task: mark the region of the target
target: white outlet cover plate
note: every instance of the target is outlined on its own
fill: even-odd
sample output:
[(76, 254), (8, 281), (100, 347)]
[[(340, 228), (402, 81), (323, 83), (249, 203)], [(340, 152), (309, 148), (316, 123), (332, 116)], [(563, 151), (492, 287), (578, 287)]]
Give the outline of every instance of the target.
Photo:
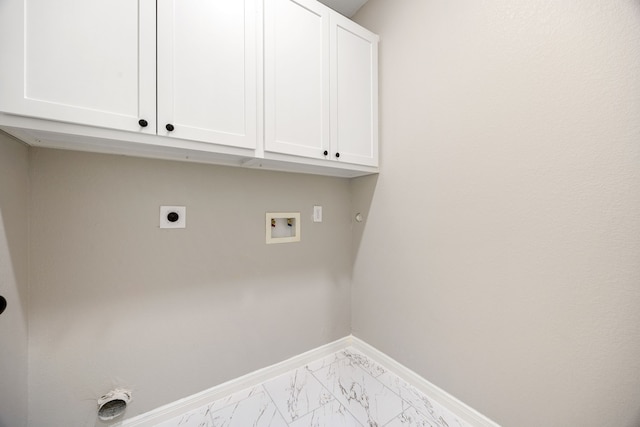
[[(186, 228), (186, 206), (160, 206), (160, 217), (159, 224), (160, 228), (168, 228), (173, 229), (182, 228)], [(170, 212), (174, 212), (179, 215), (179, 219), (174, 222), (170, 222), (167, 217)]]
[(321, 223), (322, 221), (322, 206), (319, 206), (317, 205), (313, 207), (313, 221), (317, 223)]

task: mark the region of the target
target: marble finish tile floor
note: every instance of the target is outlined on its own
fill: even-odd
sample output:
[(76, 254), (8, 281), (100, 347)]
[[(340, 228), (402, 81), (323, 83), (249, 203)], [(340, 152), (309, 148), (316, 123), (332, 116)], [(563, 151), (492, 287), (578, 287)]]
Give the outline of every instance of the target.
[(381, 427), (470, 427), (468, 423), (461, 420), (437, 403), (391, 372), (352, 348), (343, 350), (256, 386), (231, 395), (157, 425), (157, 427)]

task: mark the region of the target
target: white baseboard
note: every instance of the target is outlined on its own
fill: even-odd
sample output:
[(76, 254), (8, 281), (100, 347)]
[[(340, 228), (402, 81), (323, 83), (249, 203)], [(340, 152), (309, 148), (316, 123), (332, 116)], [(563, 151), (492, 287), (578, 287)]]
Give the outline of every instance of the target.
[(254, 386), (283, 374), (291, 370), (302, 367), (311, 362), (349, 347), (352, 342), (352, 336), (348, 336), (335, 341), (293, 357), (289, 359), (218, 385), (206, 390), (152, 410), (143, 414), (127, 419), (113, 425), (111, 427), (151, 427), (189, 411), (194, 410), (223, 397), (241, 390)]
[(500, 427), (498, 424), (441, 389), (379, 350), (358, 338), (351, 336), (352, 347), (398, 376), (436, 402), (460, 419), (475, 427)]
[(146, 413), (124, 420), (111, 427), (151, 427), (236, 392), (254, 386), (290, 371), (304, 366), (313, 361), (350, 347), (360, 352), (409, 383), (461, 420), (474, 427), (500, 427), (498, 424), (444, 391), (411, 370), (362, 340), (351, 335), (293, 357), (284, 361), (256, 371), (213, 387), (209, 389), (160, 407)]

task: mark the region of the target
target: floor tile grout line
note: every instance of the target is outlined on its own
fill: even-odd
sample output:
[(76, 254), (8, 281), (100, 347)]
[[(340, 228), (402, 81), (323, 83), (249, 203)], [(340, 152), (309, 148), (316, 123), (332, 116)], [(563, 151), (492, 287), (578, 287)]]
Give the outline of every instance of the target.
[[(374, 376), (365, 369), (361, 367), (359, 368), (363, 371), (367, 373), (384, 388), (388, 390), (393, 394), (397, 396), (401, 401), (402, 402), (406, 403), (411, 407), (413, 408), (413, 406), (390, 388), (388, 387), (383, 383), (375, 376)], [(405, 412), (405, 409), (402, 409), (399, 413), (388, 420), (382, 427), (386, 426), (394, 420)], [(384, 369), (387, 369), (379, 365), (377, 365)], [(388, 373), (388, 370), (384, 371)], [(379, 376), (383, 374), (384, 372), (383, 373), (379, 375)], [(369, 360), (371, 359), (366, 358)]]
[[(363, 425), (360, 421), (349, 409), (349, 408), (342, 404), (342, 403), (334, 393), (315, 375), (315, 372), (311, 372), (311, 374), (333, 398), (333, 399), (349, 413), (357, 423), (363, 426)], [(322, 369), (323, 369), (332, 365), (339, 362), (342, 359), (337, 359), (339, 360), (335, 360), (331, 363), (325, 367), (321, 368)], [(336, 352), (336, 353), (340, 353), (344, 351), (338, 351), (340, 352)]]
[[(280, 410), (278, 409), (287, 424), (288, 425), (292, 424), (302, 418), (327, 405), (333, 401), (340, 403), (332, 392), (325, 387), (323, 383), (316, 377), (310, 369), (307, 369), (307, 365), (294, 369), (282, 375), (287, 375), (292, 372), (303, 370), (311, 376), (322, 388), (328, 392), (331, 397), (331, 399), (325, 403), (299, 416), (294, 420), (289, 423)], [(270, 398), (274, 403), (277, 408), (277, 403), (268, 390), (264, 385), (267, 381), (261, 384), (261, 385), (267, 393)], [(318, 370), (326, 368), (324, 366)], [(328, 365), (335, 363), (333, 362)]]
[[(264, 389), (280, 413), (283, 417), (288, 426), (293, 423), (302, 418), (310, 414), (316, 410), (321, 408), (330, 402), (330, 401), (324, 404), (322, 404), (317, 408), (309, 411), (299, 416), (295, 419), (292, 420), (290, 424), (288, 420), (282, 413), (278, 407), (277, 403), (263, 383), (262, 385)], [(286, 375), (291, 372), (299, 370), (304, 370), (312, 374), (310, 370), (306, 370), (306, 365), (295, 369), (282, 375)], [(312, 375), (312, 376), (322, 387), (322, 384)], [(333, 397), (331, 393), (329, 394)]]
[[(254, 391), (259, 388), (264, 390), (262, 383), (243, 389), (224, 397), (212, 401), (201, 407), (207, 407), (207, 412), (211, 418), (214, 414), (228, 408), (234, 405), (239, 405), (240, 403), (245, 401), (256, 396), (260, 392), (253, 394), (253, 390)], [(230, 398), (235, 395), (245, 391), (246, 390), (251, 390), (247, 396), (243, 398), (228, 404), (224, 404), (215, 410), (212, 411), (211, 409), (215, 403), (226, 398)]]
[(317, 381), (320, 386), (324, 389), (328, 391), (331, 398), (330, 400), (314, 409), (300, 416), (295, 420), (292, 420), (292, 423), (306, 416), (323, 407), (324, 407), (330, 403), (334, 400), (338, 402), (339, 404), (339, 402), (334, 395), (334, 394), (329, 391), (320, 380), (316, 377), (315, 376), (311, 370), (306, 369), (306, 366), (297, 369), (303, 369), (316, 381)]
[[(275, 401), (264, 385), (264, 384), (276, 378), (268, 379), (258, 384), (243, 389), (231, 394), (212, 401), (202, 406), (203, 407), (207, 406), (207, 413), (211, 419), (214, 414), (231, 406), (240, 404), (242, 402), (255, 396), (260, 392), (253, 394), (256, 389), (261, 389), (268, 397), (275, 406), (279, 413), (288, 427), (290, 424), (279, 409)], [(236, 394), (241, 393), (246, 390), (251, 390), (247, 396), (232, 403), (224, 404), (212, 412), (211, 408), (216, 402), (231, 397)], [(301, 369), (305, 369), (307, 372), (311, 373), (314, 379), (319, 382), (322, 387), (326, 389), (322, 383), (318, 380), (310, 369), (306, 369), (309, 364), (315, 362), (315, 360), (302, 366), (282, 374), (282, 375), (286, 375), (290, 372)], [(339, 350), (317, 360), (319, 360), (344, 353), (344, 350)], [(316, 369), (316, 371), (320, 370), (344, 358), (345, 357), (337, 358), (326, 365)], [(309, 414), (314, 411), (310, 411), (297, 418), (299, 419)], [(333, 397), (333, 400), (337, 400), (333, 394), (329, 390), (329, 394)], [(181, 415), (184, 416), (189, 412)]]
[[(368, 375), (385, 389), (387, 390), (397, 397), (409, 407), (402, 410), (387, 421), (382, 427), (386, 426), (405, 412), (408, 408), (412, 408), (420, 414), (425, 415), (404, 398), (377, 378), (388, 372), (393, 375), (397, 376), (387, 368), (355, 349), (349, 347), (344, 350), (337, 352), (333, 354), (344, 354), (343, 358), (337, 358), (332, 362), (327, 365), (314, 371), (308, 370), (317, 382), (318, 381), (329, 393), (337, 403), (344, 407), (359, 424), (363, 425), (359, 419), (346, 407), (332, 391), (328, 389), (322, 381), (315, 376), (316, 372), (327, 367), (337, 363), (345, 359), (349, 359), (354, 365), (358, 369), (362, 372)], [(366, 360), (369, 366), (376, 365), (382, 370), (378, 375), (374, 375), (374, 373), (364, 367), (362, 363), (357, 360), (354, 360), (344, 353), (348, 352), (352, 354), (355, 353)]]
[[(365, 425), (356, 416), (347, 406), (342, 404), (342, 403), (336, 395), (330, 390), (329, 391), (330, 393), (335, 396), (336, 400), (350, 413), (357, 422), (363, 426)], [(349, 349), (346, 349), (341, 352), (346, 355), (344, 358), (337, 360), (330, 365), (335, 364), (345, 359), (349, 359), (351, 363), (355, 362), (351, 359), (349, 357), (346, 353)], [(355, 366), (363, 372), (367, 373), (366, 372), (358, 363), (355, 363)], [(324, 387), (324, 383), (323, 383), (318, 379), (323, 385)]]
[[(360, 421), (350, 410), (347, 406), (343, 405), (336, 395), (316, 376), (316, 372), (311, 371), (312, 376), (321, 384), (323, 388), (325, 388), (338, 404), (344, 408), (353, 418), (360, 426), (365, 427)], [(323, 369), (337, 363), (343, 359), (339, 359), (320, 369)], [(341, 350), (335, 353), (345, 352)]]
[[(366, 360), (369, 366), (375, 365), (383, 371), (376, 376), (371, 370), (366, 368), (360, 361), (356, 360), (350, 359), (353, 364), (364, 373), (370, 377), (384, 389), (388, 390), (392, 394), (399, 398), (401, 402), (406, 404), (410, 408), (417, 410), (413, 405), (380, 380), (379, 377), (386, 373), (396, 376), (389, 369), (373, 360), (363, 353), (352, 347), (351, 348), (351, 353), (354, 353), (360, 356)], [(384, 425), (384, 427), (400, 416), (407, 410), (405, 409), (399, 412), (388, 420)]]
[(213, 406), (214, 402), (211, 402), (207, 407), (205, 419), (208, 417), (212, 425), (214, 424), (213, 413), (211, 410), (211, 409)]
[[(437, 401), (416, 388), (414, 385), (405, 380), (393, 371), (377, 361), (372, 359), (357, 349), (351, 346), (349, 346), (354, 352), (361, 355), (369, 361), (377, 365), (385, 371), (377, 376), (372, 375), (376, 380), (387, 372), (405, 383), (406, 385), (405, 389), (420, 399), (425, 398), (430, 402), (434, 402), (446, 412), (446, 408), (442, 408), (442, 404)], [(440, 410), (437, 414), (426, 411), (420, 407), (414, 405), (405, 398), (404, 398), (389, 387), (386, 388), (390, 389), (395, 394), (399, 397), (412, 408), (417, 411), (419, 415), (431, 420), (439, 426), (448, 425), (442, 417), (442, 413)]]
[[(271, 394), (265, 386), (264, 388), (264, 382), (260, 385), (274, 404), (287, 425), (289, 426), (297, 421), (302, 418), (311, 414), (317, 410), (322, 408), (334, 401), (344, 407), (334, 394), (314, 375), (314, 371), (307, 369), (307, 365), (304, 366), (291, 371), (304, 370), (309, 373), (314, 380), (320, 385), (322, 389), (326, 390), (331, 398), (330, 400), (314, 409), (307, 412), (299, 416), (294, 420), (290, 422), (288, 420), (280, 410), (277, 404)], [(318, 371), (338, 362), (338, 361), (342, 359), (338, 359), (316, 370)], [(357, 422), (362, 426), (362, 424), (345, 406), (345, 409), (353, 418)], [(333, 354), (340, 353), (339, 351)]]
[(270, 393), (269, 392), (265, 386), (264, 388), (264, 381), (260, 386), (263, 390), (264, 392), (271, 401), (275, 407), (277, 412), (281, 417), (287, 426), (291, 426), (287, 419), (282, 413), (280, 409)]
[[(355, 350), (357, 354), (362, 356), (370, 363), (374, 363), (384, 371), (375, 377), (372, 373), (360, 366), (359, 366), (363, 371), (368, 373), (371, 377), (392, 393), (397, 396), (400, 400), (408, 405), (408, 407), (413, 409), (419, 414), (427, 418), (432, 418), (438, 424), (442, 424), (431, 414), (426, 414), (421, 410), (399, 394), (389, 387), (384, 383), (378, 379), (380, 377), (386, 373), (388, 373), (399, 379), (403, 381), (398, 375), (385, 366), (371, 359), (367, 356), (360, 352)], [(404, 413), (408, 410), (408, 408), (401, 411), (395, 416), (385, 423), (383, 427), (389, 424), (395, 419)], [(406, 384), (410, 387), (412, 386), (409, 383)]]
[[(336, 358), (326, 365), (324, 365), (314, 370), (310, 369), (307, 368), (312, 362), (309, 363), (304, 366), (308, 371), (313, 373), (323, 369), (330, 365), (339, 361), (345, 358), (344, 356), (340, 358)], [(323, 358), (318, 360), (326, 359), (332, 356), (334, 356), (340, 354), (344, 354), (345, 349), (341, 350), (339, 350), (331, 354), (326, 356)]]

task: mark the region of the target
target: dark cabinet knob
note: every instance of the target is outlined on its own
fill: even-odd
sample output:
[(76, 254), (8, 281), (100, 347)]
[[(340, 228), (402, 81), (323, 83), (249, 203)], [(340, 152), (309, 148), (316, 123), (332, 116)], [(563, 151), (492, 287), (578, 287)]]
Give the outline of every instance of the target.
[(339, 158), (340, 157), (340, 153), (338, 151), (335, 155), (336, 158)]
[(173, 125), (171, 124), (167, 124), (166, 126), (166, 130), (170, 132), (174, 130), (175, 129)]
[(148, 122), (145, 120), (144, 119), (140, 119), (138, 123), (139, 123), (140, 127), (146, 127), (148, 126)]
[(6, 299), (2, 296), (0, 296), (0, 314), (2, 314), (6, 308), (7, 307), (7, 303)]
[(326, 150), (323, 152), (324, 156), (327, 156), (328, 155), (328, 151)]

